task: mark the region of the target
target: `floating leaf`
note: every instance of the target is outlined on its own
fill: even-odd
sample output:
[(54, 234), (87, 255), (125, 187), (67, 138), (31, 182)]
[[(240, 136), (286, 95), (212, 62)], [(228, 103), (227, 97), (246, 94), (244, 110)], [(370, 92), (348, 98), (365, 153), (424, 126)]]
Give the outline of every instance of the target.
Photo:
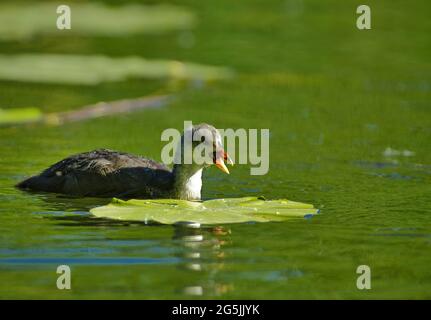
[(22, 54), (20, 55), (0, 55), (0, 79), (5, 80), (47, 83), (85, 85), (96, 85), (102, 82), (122, 81), (131, 78), (148, 78), (152, 79), (165, 78), (170, 78), (184, 80), (202, 80), (206, 81), (222, 79), (231, 76), (231, 72), (227, 68), (209, 66), (191, 63), (183, 63), (178, 61), (160, 60), (149, 60), (139, 57), (112, 58), (101, 55), (86, 56), (81, 55), (31, 54)]
[(36, 108), (14, 108), (12, 109), (0, 109), (0, 125), (7, 124), (12, 124), (32, 122), (40, 120), (42, 116), (42, 114), (40, 110)]
[(59, 15), (56, 11), (58, 3), (25, 3), (23, 4), (0, 4), (0, 39), (9, 40), (18, 40), (25, 39), (38, 34), (48, 34), (61, 36), (69, 34), (77, 34), (87, 36), (120, 36), (125, 34), (148, 33), (157, 33), (175, 30), (190, 29), (194, 23), (194, 16), (188, 9), (170, 5), (157, 5), (147, 6), (141, 5), (109, 6), (98, 3), (75, 3), (70, 5), (71, 13), (71, 30), (59, 30), (56, 26), (56, 22)]
[(282, 221), (294, 217), (303, 217), (307, 215), (312, 215), (318, 212), (312, 205), (286, 200), (264, 200), (263, 198), (251, 197), (245, 197), (241, 198), (234, 198), (207, 200), (203, 202), (171, 199), (143, 200), (131, 200), (125, 201), (114, 198), (110, 204), (104, 206), (93, 208), (91, 212), (94, 216), (99, 217), (130, 221), (141, 221), (147, 223), (154, 222), (164, 224), (174, 224), (184, 222), (192, 222), (206, 225), (257, 222)]

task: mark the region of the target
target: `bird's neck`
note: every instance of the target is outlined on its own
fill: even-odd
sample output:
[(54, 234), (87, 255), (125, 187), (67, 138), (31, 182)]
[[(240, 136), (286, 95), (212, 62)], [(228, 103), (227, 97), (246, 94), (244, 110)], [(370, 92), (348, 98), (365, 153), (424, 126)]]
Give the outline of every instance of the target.
[(180, 165), (174, 165), (173, 171), (174, 177), (174, 189), (175, 197), (180, 199), (191, 200), (201, 200), (202, 176), (202, 168), (197, 167), (193, 165), (188, 165), (182, 164)]

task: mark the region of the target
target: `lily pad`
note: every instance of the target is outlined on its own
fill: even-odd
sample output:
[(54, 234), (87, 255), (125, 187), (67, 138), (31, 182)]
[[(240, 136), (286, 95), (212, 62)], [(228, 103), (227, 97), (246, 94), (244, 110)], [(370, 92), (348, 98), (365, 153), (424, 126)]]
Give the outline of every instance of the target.
[(44, 54), (19, 54), (17, 55), (0, 55), (0, 80), (77, 85), (96, 85), (102, 82), (109, 82), (122, 81), (130, 78), (163, 79), (193, 80), (210, 81), (224, 79), (231, 76), (232, 72), (226, 68), (168, 60), (149, 60), (136, 56), (116, 58), (100, 55), (94, 55), (90, 56), (82, 55)]
[(139, 221), (147, 223), (174, 224), (185, 222), (189, 222), (198, 223), (203, 225), (226, 224), (253, 222), (283, 221), (290, 218), (297, 217), (302, 217), (318, 213), (318, 209), (314, 208), (313, 205), (281, 199), (279, 200), (268, 200), (258, 197), (245, 197), (241, 198), (236, 198), (218, 199), (203, 201), (192, 201), (172, 199), (142, 200), (131, 200), (125, 201), (114, 198), (110, 204), (89, 210), (96, 217), (130, 221)]

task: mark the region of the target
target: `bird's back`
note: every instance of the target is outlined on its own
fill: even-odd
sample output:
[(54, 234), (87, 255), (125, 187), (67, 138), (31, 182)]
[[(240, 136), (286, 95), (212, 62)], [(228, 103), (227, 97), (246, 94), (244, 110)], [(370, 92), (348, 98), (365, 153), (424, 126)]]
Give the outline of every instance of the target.
[(23, 181), (16, 186), (20, 188), (41, 191), (54, 192), (80, 196), (135, 198), (154, 198), (168, 196), (172, 188), (173, 181), (172, 172), (164, 165), (150, 159), (129, 154), (105, 149), (99, 149), (93, 151), (77, 154), (61, 160), (45, 170), (40, 174)]

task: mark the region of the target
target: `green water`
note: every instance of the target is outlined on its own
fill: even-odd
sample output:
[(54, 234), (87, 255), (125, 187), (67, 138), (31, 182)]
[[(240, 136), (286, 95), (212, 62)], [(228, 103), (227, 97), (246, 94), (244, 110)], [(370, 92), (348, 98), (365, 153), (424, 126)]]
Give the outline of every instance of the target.
[[(92, 103), (174, 91), (175, 99), (166, 107), (56, 127), (42, 126), (0, 127), (0, 298), (261, 298), (265, 299), (328, 298), (431, 298), (431, 148), (431, 94), (431, 25), (429, 1), (371, 1), (373, 30), (359, 31), (355, 26), (357, 1), (237, 1), (219, 0), (215, 1), (175, 1), (196, 13), (199, 24), (185, 37), (193, 39), (193, 46), (181, 46), (178, 33), (123, 37), (38, 36), (30, 40), (0, 42), (0, 53), (47, 53), (104, 54), (112, 56), (141, 55), (147, 58), (173, 59), (230, 67), (238, 73), (235, 79), (208, 84), (181, 84), (162, 81), (132, 80), (89, 87), (0, 82), (0, 107), (39, 107), (45, 112), (66, 110)], [(162, 129), (170, 127), (181, 129), (184, 120), (210, 123), (220, 128), (270, 128), (270, 172), (263, 176), (250, 176), (248, 165), (236, 165), (227, 176), (212, 167), (204, 173), (203, 197), (210, 198), (261, 195), (271, 199), (283, 198), (310, 203), (321, 209), (321, 214), (310, 219), (296, 219), (288, 222), (224, 226), (222, 230), (196, 230), (194, 236), (170, 226), (149, 226), (99, 220), (89, 217), (88, 209), (108, 201), (97, 199), (75, 199), (49, 194), (29, 194), (14, 189), (13, 184), (70, 154), (102, 147), (120, 150), (160, 159)], [(72, 268), (72, 290), (57, 290), (56, 266), (67, 263)], [(358, 290), (356, 268), (360, 265), (369, 265), (372, 276), (372, 290)], [(387, 147), (414, 152), (409, 156), (383, 156)]]

